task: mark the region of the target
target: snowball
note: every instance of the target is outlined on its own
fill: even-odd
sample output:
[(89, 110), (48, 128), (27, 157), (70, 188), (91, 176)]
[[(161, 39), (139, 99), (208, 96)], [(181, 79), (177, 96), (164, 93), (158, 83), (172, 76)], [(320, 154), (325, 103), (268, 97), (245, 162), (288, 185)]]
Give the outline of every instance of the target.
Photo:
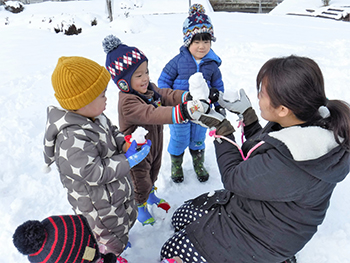
[(189, 91), (194, 101), (195, 100), (204, 100), (208, 101), (209, 93), (209, 89), (207, 84), (201, 72), (198, 72), (194, 74), (189, 78)]
[(130, 142), (133, 142), (131, 141), (136, 140), (137, 144), (141, 144), (145, 143), (146, 140), (145, 137), (146, 136), (148, 132), (145, 128), (141, 127), (137, 127), (135, 131), (131, 134), (131, 137)]

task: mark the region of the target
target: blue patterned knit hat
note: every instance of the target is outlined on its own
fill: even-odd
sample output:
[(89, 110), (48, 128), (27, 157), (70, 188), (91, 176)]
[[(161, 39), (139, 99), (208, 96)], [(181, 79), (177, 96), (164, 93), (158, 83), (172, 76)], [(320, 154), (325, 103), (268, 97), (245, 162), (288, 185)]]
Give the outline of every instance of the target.
[(136, 92), (132, 89), (130, 81), (132, 76), (135, 71), (143, 62), (148, 60), (144, 53), (135, 47), (128, 46), (122, 43), (120, 39), (112, 35), (110, 35), (104, 38), (102, 45), (104, 50), (106, 54), (107, 53), (105, 65), (113, 80), (117, 86), (122, 92), (127, 93), (134, 93)]
[(212, 41), (216, 42), (216, 38), (214, 36), (213, 26), (209, 17), (205, 14), (205, 10), (202, 4), (194, 4), (190, 7), (189, 11), (189, 15), (186, 19), (183, 24), (184, 46), (188, 47), (189, 46), (194, 35), (201, 33), (208, 33), (212, 36)]

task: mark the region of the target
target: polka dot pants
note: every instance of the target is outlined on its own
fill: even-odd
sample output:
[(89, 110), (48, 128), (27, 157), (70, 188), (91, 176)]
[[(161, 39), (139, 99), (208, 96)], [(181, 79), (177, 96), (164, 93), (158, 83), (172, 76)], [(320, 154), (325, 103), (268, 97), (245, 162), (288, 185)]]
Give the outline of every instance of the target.
[(185, 262), (197, 263), (208, 262), (200, 254), (186, 235), (185, 226), (196, 220), (200, 217), (209, 212), (202, 210), (192, 206), (190, 202), (183, 205), (177, 209), (173, 215), (172, 219), (172, 223), (175, 228), (176, 232), (163, 246), (161, 250), (161, 258), (171, 258), (177, 256), (181, 258)]

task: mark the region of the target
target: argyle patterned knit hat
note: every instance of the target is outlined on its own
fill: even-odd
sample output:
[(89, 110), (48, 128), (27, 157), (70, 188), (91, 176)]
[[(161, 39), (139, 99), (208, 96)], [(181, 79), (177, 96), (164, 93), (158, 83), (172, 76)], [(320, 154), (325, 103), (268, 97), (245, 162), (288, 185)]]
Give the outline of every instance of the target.
[(122, 92), (127, 93), (134, 93), (136, 92), (132, 89), (130, 81), (132, 76), (135, 71), (143, 62), (148, 60), (144, 53), (135, 47), (128, 46), (124, 44), (122, 44), (120, 39), (112, 35), (108, 35), (102, 42), (103, 48), (106, 54), (106, 61), (105, 65), (113, 80), (117, 86)]
[(214, 36), (213, 26), (209, 16), (206, 15), (204, 7), (200, 4), (194, 4), (190, 7), (189, 11), (189, 15), (186, 19), (183, 24), (183, 32), (184, 46), (188, 47), (189, 46), (194, 35), (201, 33), (208, 33), (212, 36), (212, 41), (216, 42), (216, 38)]
[(89, 59), (75, 56), (75, 57), (60, 57), (51, 78), (53, 87), (55, 92), (55, 97), (63, 108), (69, 110), (77, 110), (87, 105), (97, 98), (106, 88), (110, 79), (110, 76), (108, 72), (104, 67)]
[(97, 243), (93, 235), (85, 217), (81, 215), (66, 215), (64, 216), (52, 216), (47, 218), (42, 221), (33, 220), (27, 221), (18, 227), (17, 228), (13, 236), (13, 242), (19, 252), (28, 256), (29, 261), (33, 263), (42, 262), (52, 263), (55, 262), (77, 262), (82, 263), (95, 262), (100, 256)]

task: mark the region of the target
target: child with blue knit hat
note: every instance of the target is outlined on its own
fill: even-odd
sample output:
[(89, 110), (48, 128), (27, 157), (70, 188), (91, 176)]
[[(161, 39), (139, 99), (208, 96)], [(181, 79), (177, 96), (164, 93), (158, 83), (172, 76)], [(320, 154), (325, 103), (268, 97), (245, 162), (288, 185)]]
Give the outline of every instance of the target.
[(110, 74), (114, 82), (120, 90), (118, 103), (119, 125), (120, 130), (127, 136), (131, 135), (135, 132), (137, 128), (142, 127), (147, 131), (146, 138), (152, 142), (152, 145), (149, 153), (144, 160), (131, 169), (131, 175), (134, 187), (135, 199), (138, 206), (138, 219), (143, 225), (154, 224), (155, 220), (149, 211), (147, 205), (156, 205), (166, 211), (170, 210), (170, 206), (164, 199), (158, 198), (155, 194), (155, 183), (157, 179), (161, 165), (163, 142), (163, 124), (168, 124), (181, 123), (190, 119), (194, 111), (206, 112), (209, 106), (203, 104), (198, 100), (186, 101), (188, 92), (170, 89), (160, 89), (149, 81), (148, 60), (144, 53), (137, 48), (123, 44), (120, 39), (112, 35), (108, 35), (103, 41), (103, 47), (106, 54), (106, 67)]
[[(190, 76), (197, 72), (201, 72), (208, 85), (211, 90), (216, 89), (224, 93), (224, 87), (220, 70), (221, 60), (211, 48), (211, 42), (217, 40), (214, 36), (213, 25), (208, 15), (206, 15), (204, 7), (200, 4), (193, 4), (189, 10), (189, 15), (183, 23), (183, 39), (184, 43), (180, 49), (180, 53), (177, 55), (166, 64), (158, 80), (158, 84), (159, 88), (170, 88), (176, 90), (189, 91), (189, 81)], [(187, 123), (170, 125), (170, 140), (168, 148), (171, 158), (171, 178), (176, 183), (182, 182), (184, 178), (182, 167), (183, 158), (185, 149), (188, 147), (193, 160), (193, 164), (197, 177), (200, 182), (208, 181), (209, 175), (204, 166), (204, 154), (206, 133), (207, 129), (193, 122)], [(218, 103), (214, 103), (215, 110), (221, 113), (225, 113), (223, 109)]]

